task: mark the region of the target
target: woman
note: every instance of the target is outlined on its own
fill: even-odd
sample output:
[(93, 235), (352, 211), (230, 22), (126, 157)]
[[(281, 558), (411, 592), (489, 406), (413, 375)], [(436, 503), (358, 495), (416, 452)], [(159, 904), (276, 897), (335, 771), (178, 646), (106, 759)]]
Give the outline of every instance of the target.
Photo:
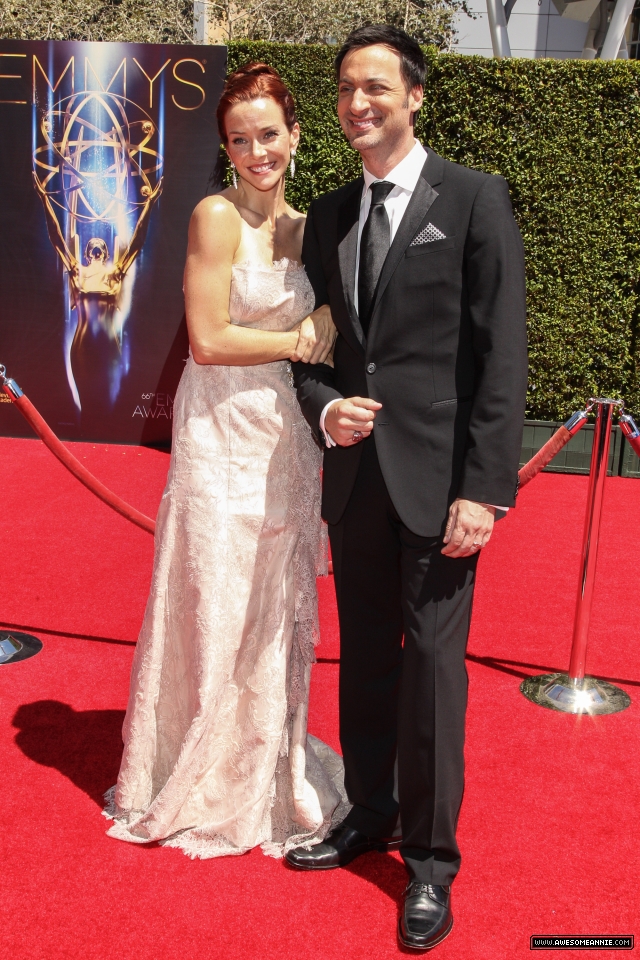
[(288, 361), (329, 362), (335, 330), (326, 307), (312, 313), (314, 298), (300, 259), (304, 218), (284, 201), (285, 173), (298, 145), (299, 131), (292, 97), (275, 70), (263, 64), (250, 64), (229, 77), (217, 111), (220, 134), (232, 163), (235, 185), (199, 203), (191, 220), (185, 277), (185, 299), (191, 351), (174, 404), (174, 445), (166, 490), (159, 510), (152, 587), (133, 667), (129, 704), (124, 726), (125, 750), (119, 777), (106, 814), (116, 819), (108, 834), (136, 842), (159, 840), (200, 858), (242, 852), (259, 844), (273, 857), (300, 843), (319, 841), (346, 813), (341, 760), (327, 746), (305, 734), (310, 673), (317, 633), (316, 575), (327, 563), (320, 515), (320, 453), (297, 405)]

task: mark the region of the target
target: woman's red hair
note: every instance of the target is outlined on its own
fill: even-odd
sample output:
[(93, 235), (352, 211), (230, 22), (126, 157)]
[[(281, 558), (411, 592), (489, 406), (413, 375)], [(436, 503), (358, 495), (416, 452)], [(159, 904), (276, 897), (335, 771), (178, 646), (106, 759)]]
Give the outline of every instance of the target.
[(242, 102), (248, 102), (261, 98), (269, 98), (278, 103), (283, 112), (286, 125), (290, 131), (296, 122), (295, 104), (291, 93), (276, 70), (267, 64), (253, 62), (245, 65), (229, 76), (225, 84), (216, 113), (221, 142), (226, 145), (227, 141), (225, 126), (225, 117), (231, 107)]

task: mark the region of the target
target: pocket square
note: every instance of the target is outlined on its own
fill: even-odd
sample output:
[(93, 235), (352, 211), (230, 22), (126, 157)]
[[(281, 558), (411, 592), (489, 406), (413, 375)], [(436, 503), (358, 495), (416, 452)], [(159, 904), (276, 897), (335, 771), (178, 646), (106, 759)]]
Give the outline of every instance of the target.
[(429, 222), (425, 228), (411, 241), (410, 246), (419, 245), (437, 240), (446, 239), (446, 235), (430, 222)]

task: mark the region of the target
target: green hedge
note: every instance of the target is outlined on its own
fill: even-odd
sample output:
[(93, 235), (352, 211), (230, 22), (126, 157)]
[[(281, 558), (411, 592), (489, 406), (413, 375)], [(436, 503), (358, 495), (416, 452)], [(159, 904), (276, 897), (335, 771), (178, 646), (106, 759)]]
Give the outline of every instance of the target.
[[(530, 380), (527, 417), (544, 420), (563, 419), (595, 394), (623, 397), (630, 408), (640, 413), (639, 277), (640, 273), (640, 62), (623, 62), (493, 59), (438, 54), (430, 48), (426, 101), (417, 134), (445, 158), (507, 177), (526, 250), (529, 312)], [(296, 177), (288, 189), (291, 202), (304, 210), (315, 195), (338, 186), (358, 174), (358, 157), (342, 136), (335, 114), (335, 87), (331, 67), (336, 48), (240, 42), (229, 46), (229, 69), (255, 58), (274, 64), (291, 87), (296, 98), (302, 130)]]

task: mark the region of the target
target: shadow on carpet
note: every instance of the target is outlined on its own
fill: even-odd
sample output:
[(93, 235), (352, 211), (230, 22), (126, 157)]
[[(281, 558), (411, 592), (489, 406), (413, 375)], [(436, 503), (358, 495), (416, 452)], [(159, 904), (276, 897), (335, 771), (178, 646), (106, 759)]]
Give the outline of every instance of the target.
[(104, 806), (104, 794), (116, 781), (122, 754), (122, 729), (124, 710), (98, 710), (76, 711), (68, 704), (54, 700), (41, 700), (19, 706), (11, 722), (18, 731), (15, 737), (16, 744), (25, 755), (39, 765), (55, 768), (99, 805)]
[[(467, 652), (465, 659), (500, 672), (523, 679), (538, 674), (547, 674), (565, 672), (567, 668), (554, 667), (508, 659), (475, 655)], [(630, 685), (640, 687), (640, 681), (636, 680), (606, 676), (599, 674), (599, 678), (609, 683)], [(525, 668), (526, 672), (515, 667)]]

